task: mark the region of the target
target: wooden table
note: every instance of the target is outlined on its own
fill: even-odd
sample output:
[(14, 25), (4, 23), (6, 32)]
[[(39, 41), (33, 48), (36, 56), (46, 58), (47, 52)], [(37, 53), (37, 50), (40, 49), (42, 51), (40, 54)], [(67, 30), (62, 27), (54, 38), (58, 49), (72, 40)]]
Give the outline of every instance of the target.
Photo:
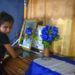
[(28, 56), (26, 56), (23, 58), (15, 58), (17, 59), (8, 58), (4, 61), (3, 66), (4, 64), (4, 68), (8, 75), (25, 75), (26, 70), (28, 69), (29, 65), (33, 59), (37, 58), (37, 55), (32, 52), (26, 51), (24, 50), (20, 47), (16, 47), (18, 46), (14, 47), (15, 50), (21, 57), (22, 53), (26, 52), (24, 53), (28, 53)]
[(35, 57), (31, 56), (27, 57), (23, 59), (19, 58), (14, 59), (10, 59), (10, 58), (5, 60), (4, 63), (4, 68), (8, 75), (25, 75), (26, 70), (28, 69), (29, 65), (31, 62)]

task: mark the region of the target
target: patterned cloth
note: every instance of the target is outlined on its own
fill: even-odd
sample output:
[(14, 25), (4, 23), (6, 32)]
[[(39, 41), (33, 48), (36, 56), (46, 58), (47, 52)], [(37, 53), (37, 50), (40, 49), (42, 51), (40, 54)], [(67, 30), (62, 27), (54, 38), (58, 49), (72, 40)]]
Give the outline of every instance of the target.
[(69, 60), (65, 58), (53, 57), (48, 60), (46, 60), (39, 58), (38, 58), (32, 61), (32, 64), (31, 62), (30, 66), (25, 75), (75, 75), (75, 61)]
[(62, 75), (58, 73), (49, 69), (42, 66), (34, 62), (33, 61), (30, 65), (29, 69), (28, 70), (25, 75)]

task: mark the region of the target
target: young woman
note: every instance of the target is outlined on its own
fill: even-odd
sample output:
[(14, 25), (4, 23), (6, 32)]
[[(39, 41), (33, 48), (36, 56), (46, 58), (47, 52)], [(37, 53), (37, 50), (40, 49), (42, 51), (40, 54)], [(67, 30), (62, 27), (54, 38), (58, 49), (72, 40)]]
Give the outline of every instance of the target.
[[(16, 58), (18, 56), (14, 50), (11, 46), (9, 41), (8, 34), (11, 30), (14, 20), (12, 16), (5, 12), (1, 12), (0, 15), (0, 75), (3, 75), (3, 71), (4, 71), (2, 66), (2, 62), (4, 59), (4, 58), (6, 51), (7, 51), (12, 58)], [(4, 75), (5, 75), (5, 74), (4, 73)]]

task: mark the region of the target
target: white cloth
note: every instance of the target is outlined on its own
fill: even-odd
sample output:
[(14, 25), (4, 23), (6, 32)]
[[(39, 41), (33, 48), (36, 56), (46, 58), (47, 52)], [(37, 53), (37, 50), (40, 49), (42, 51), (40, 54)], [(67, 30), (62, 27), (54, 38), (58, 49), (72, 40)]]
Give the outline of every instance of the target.
[(57, 72), (63, 75), (75, 75), (75, 65), (71, 64), (61, 60), (53, 58), (48, 59), (50, 60), (46, 60), (39, 58), (38, 58), (34, 60), (34, 62), (45, 67), (49, 69)]

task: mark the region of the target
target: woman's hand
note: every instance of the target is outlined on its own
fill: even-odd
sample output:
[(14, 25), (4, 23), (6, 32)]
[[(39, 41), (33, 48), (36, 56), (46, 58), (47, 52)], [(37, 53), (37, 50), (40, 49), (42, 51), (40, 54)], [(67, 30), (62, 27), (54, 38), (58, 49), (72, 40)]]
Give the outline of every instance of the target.
[(10, 44), (4, 44), (4, 46), (6, 49), (8, 53), (9, 54), (10, 54), (12, 58), (17, 58), (18, 56), (18, 55), (15, 50), (14, 50)]

